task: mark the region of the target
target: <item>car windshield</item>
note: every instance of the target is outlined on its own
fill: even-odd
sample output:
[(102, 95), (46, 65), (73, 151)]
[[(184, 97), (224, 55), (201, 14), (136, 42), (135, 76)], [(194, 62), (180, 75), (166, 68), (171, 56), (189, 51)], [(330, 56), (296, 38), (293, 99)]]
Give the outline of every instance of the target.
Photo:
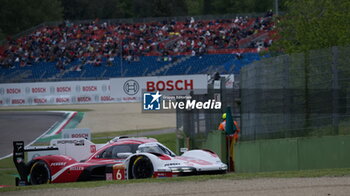
[(119, 157), (118, 154), (119, 153), (135, 153), (138, 148), (139, 144), (126, 144), (124, 145), (118, 145), (112, 146), (108, 148), (99, 154), (98, 158), (109, 159), (120, 159), (123, 157)]
[(156, 143), (146, 143), (148, 144), (143, 144), (138, 147), (138, 152), (154, 153), (163, 154), (171, 155), (172, 157), (172, 153), (168, 150), (160, 145), (159, 145)]

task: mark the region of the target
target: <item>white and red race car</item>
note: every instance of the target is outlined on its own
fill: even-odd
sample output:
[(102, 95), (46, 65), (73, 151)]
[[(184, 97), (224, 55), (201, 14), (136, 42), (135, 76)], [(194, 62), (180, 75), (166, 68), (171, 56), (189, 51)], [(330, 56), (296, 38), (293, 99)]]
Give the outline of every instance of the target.
[(146, 178), (170, 177), (203, 174), (218, 174), (225, 173), (227, 169), (227, 165), (223, 163), (215, 153), (209, 150), (193, 150), (187, 151), (180, 156), (176, 156), (170, 149), (160, 143), (156, 139), (148, 138), (118, 138), (118, 137), (105, 144), (94, 144), (90, 141), (85, 139), (63, 139), (53, 140), (50, 145), (44, 150), (58, 150), (59, 154), (55, 155), (37, 156), (27, 163), (24, 162), (24, 151), (34, 151), (39, 149), (30, 149), (24, 150), (23, 146), (23, 142), (14, 142), (14, 162), (22, 179), (16, 179), (16, 184), (25, 185), (36, 184), (102, 180), (120, 180)]

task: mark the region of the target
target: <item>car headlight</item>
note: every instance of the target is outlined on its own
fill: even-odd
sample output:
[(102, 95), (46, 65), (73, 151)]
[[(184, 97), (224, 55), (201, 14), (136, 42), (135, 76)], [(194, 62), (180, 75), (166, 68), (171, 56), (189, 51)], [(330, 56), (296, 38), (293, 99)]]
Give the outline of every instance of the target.
[(195, 168), (191, 167), (174, 167), (170, 168), (173, 173), (187, 172), (191, 172), (195, 171)]
[(190, 172), (194, 171), (194, 168), (187, 167), (183, 167), (185, 168), (182, 168), (182, 172)]
[(228, 168), (226, 164), (222, 164), (221, 167), (218, 168), (221, 170), (227, 170)]
[(177, 173), (181, 172), (180, 168), (171, 168), (171, 170), (173, 173)]

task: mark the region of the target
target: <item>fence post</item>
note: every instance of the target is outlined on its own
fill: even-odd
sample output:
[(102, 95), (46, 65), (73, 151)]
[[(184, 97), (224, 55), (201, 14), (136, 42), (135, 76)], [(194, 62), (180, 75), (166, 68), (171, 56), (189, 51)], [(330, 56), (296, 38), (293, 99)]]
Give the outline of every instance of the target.
[(283, 62), (282, 60), (283, 66), (283, 85), (282, 83), (283, 91), (283, 116), (284, 126), (285, 130), (286, 130), (284, 135), (285, 135), (286, 138), (291, 137), (291, 108), (291, 93), (289, 77), (290, 75), (289, 71), (290, 65), (290, 57), (289, 55), (285, 55), (284, 57), (283, 55)]
[(333, 133), (334, 135), (338, 135), (339, 131), (339, 113), (338, 115), (339, 109), (338, 110), (339, 104), (339, 81), (337, 65), (338, 63), (338, 47), (334, 46), (333, 48), (332, 46), (332, 117)]

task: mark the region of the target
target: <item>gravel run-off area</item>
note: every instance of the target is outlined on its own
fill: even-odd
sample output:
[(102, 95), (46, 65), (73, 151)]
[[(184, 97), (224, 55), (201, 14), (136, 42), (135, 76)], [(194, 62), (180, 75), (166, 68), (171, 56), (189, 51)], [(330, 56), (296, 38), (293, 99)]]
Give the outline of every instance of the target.
[(117, 184), (100, 187), (86, 188), (45, 189), (11, 192), (6, 192), (6, 195), (20, 196), (25, 195), (41, 196), (44, 195), (56, 196), (67, 195), (81, 196), (94, 195), (104, 196), (117, 195), (141, 195), (150, 196), (165, 195), (169, 196), (178, 195), (191, 195), (210, 196), (223, 195), (238, 196), (242, 195), (247, 196), (251, 195), (262, 196), (348, 196), (350, 192), (350, 177), (322, 177), (320, 178), (266, 178), (242, 180), (219, 180), (174, 182), (164, 183), (144, 183), (122, 184)]

